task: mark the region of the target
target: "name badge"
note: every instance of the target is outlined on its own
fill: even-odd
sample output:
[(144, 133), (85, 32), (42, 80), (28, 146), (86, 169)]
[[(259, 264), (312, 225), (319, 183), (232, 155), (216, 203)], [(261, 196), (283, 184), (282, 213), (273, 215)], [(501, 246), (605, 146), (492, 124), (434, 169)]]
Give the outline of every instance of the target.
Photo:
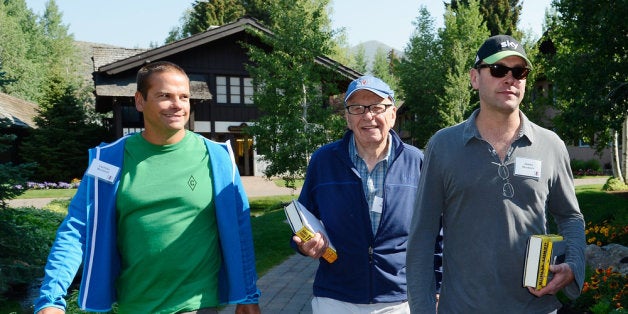
[(90, 165), (87, 171), (87, 175), (103, 180), (109, 183), (113, 183), (119, 172), (120, 168), (97, 159), (94, 159)]
[(541, 175), (542, 165), (542, 160), (536, 160), (527, 158), (517, 157), (515, 163), (515, 175), (529, 177), (539, 179)]
[(373, 202), (371, 210), (372, 211), (376, 213), (382, 213), (383, 203), (383, 198), (378, 196), (375, 196)]

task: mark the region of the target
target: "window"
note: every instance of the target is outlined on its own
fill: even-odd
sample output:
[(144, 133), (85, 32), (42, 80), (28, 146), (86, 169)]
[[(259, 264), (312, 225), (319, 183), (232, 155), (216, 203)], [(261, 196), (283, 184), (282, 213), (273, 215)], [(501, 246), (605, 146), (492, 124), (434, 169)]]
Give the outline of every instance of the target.
[(244, 85), (243, 83), (244, 91), (244, 104), (248, 105), (252, 105), (254, 103), (253, 100), (254, 89), (253, 85), (252, 80), (251, 78), (244, 78)]
[(251, 78), (231, 76), (216, 76), (216, 102), (219, 104), (248, 105), (253, 105), (253, 96), (254, 90)]

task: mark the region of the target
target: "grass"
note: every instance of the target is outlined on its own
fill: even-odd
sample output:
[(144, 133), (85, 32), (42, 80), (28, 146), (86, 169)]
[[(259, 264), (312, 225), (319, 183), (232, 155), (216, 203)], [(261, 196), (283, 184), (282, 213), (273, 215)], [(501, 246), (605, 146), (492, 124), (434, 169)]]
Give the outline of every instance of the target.
[[(601, 190), (601, 185), (585, 185), (576, 187), (576, 189), (579, 205), (584, 216), (586, 222), (600, 223), (604, 221), (612, 221), (618, 225), (628, 225), (628, 211), (624, 210), (628, 207), (628, 198), (620, 196), (618, 193), (608, 193)], [(628, 244), (624, 243), (621, 245), (628, 245)], [(623, 193), (628, 193), (627, 191)]]
[(24, 194), (19, 195), (16, 199), (21, 199), (44, 198), (70, 198), (76, 193), (76, 189), (30, 189), (26, 190)]

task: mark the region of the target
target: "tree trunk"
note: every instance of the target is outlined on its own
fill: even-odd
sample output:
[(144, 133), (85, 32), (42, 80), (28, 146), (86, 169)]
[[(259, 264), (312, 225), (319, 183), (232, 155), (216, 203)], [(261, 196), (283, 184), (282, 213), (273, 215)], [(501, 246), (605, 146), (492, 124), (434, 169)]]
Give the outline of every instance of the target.
[(620, 158), (619, 149), (618, 132), (614, 130), (613, 134), (613, 138), (611, 144), (611, 150), (612, 160), (611, 164), (612, 170), (612, 176), (619, 179), (623, 182), (624, 181), (622, 175)]
[(622, 151), (620, 161), (620, 165), (619, 169), (620, 177), (617, 178), (621, 179), (624, 183), (628, 184), (628, 114), (627, 112), (624, 118), (622, 137)]

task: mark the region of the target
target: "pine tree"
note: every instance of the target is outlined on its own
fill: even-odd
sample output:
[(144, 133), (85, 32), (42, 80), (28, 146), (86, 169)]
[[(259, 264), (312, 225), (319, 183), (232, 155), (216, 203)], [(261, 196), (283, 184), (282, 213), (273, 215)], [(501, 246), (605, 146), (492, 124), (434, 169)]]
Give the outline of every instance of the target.
[(446, 81), (443, 94), (439, 95), (439, 106), (437, 111), (447, 127), (462, 122), (474, 107), (471, 103), (472, 93), (469, 82), (469, 71), (473, 65), (476, 52), (478, 48), (489, 35), (479, 11), (479, 5), (478, 0), (468, 0), (468, 5), (460, 5), (455, 12), (449, 6), (445, 14), (445, 28), (441, 33), (441, 37), (443, 49), (442, 60), (446, 66)]
[(366, 59), (365, 53), (365, 49), (363, 45), (358, 45), (353, 59), (352, 68), (357, 71), (364, 74), (367, 73), (368, 67), (368, 63)]
[(445, 66), (441, 61), (442, 47), (435, 29), (435, 21), (425, 6), (420, 6), (419, 15), (413, 23), (415, 29), (404, 51), (404, 57), (396, 68), (395, 72), (400, 80), (400, 86), (405, 98), (403, 107), (415, 121), (401, 126), (404, 129), (409, 130), (412, 136), (412, 143), (419, 147), (424, 147), (432, 134), (445, 125), (441, 120), (440, 116), (433, 114), (438, 111), (439, 102), (437, 95), (443, 94)]
[[(522, 8), (521, 0), (479, 0), (479, 9), (482, 16), (490, 33), (490, 36), (501, 34), (505, 34), (513, 36), (515, 38), (522, 38), (521, 33), (517, 27)], [(462, 6), (470, 7), (470, 1), (466, 0), (451, 0), (451, 7), (453, 11), (457, 11)]]
[(34, 176), (40, 181), (61, 182), (67, 182), (75, 178), (81, 178), (83, 170), (87, 164), (87, 150), (103, 141), (108, 139), (106, 130), (98, 124), (91, 122), (87, 109), (77, 95), (77, 88), (71, 85), (63, 84), (61, 78), (51, 80), (45, 89), (45, 96), (40, 104), (39, 115), (33, 119), (38, 127), (32, 130), (30, 136), (23, 141), (21, 152), (21, 156), (24, 160), (38, 163)]
[(235, 21), (246, 14), (245, 8), (240, 0), (195, 0), (191, 9), (185, 12), (182, 18), (183, 23), (181, 27), (176, 27), (171, 30), (166, 42), (168, 43), (194, 35), (205, 31), (214, 26), (220, 26)]
[[(25, 192), (27, 182), (35, 165), (29, 163), (25, 163), (17, 165), (10, 161), (1, 161), (5, 158), (0, 158), (0, 208), (6, 208), (6, 201), (14, 198)], [(15, 147), (15, 141), (17, 137), (12, 129), (12, 122), (7, 118), (0, 118), (0, 157), (5, 156), (9, 159)]]

